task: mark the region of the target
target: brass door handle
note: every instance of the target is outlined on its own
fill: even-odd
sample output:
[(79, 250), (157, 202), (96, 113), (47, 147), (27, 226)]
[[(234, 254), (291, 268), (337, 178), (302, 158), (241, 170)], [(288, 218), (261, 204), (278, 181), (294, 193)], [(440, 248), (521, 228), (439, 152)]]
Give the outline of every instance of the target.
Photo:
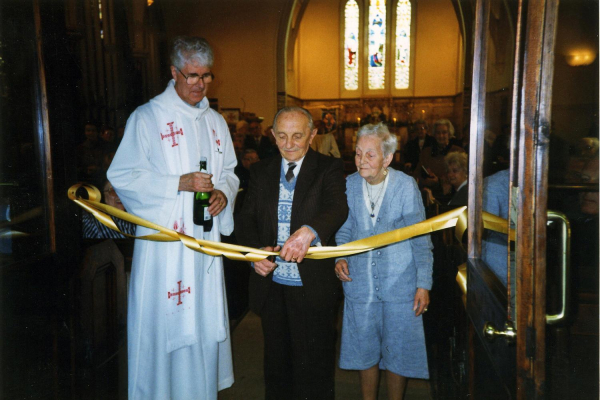
[(507, 343), (507, 344), (511, 344), (515, 343), (516, 339), (516, 331), (510, 322), (505, 322), (505, 330), (501, 331), (497, 330), (493, 323), (489, 322), (486, 322), (484, 328), (484, 335), (487, 340), (491, 343), (497, 337), (504, 337)]
[(570, 244), (571, 234), (570, 223), (567, 217), (562, 213), (550, 210), (547, 212), (548, 224), (556, 222), (561, 224), (562, 242), (561, 277), (561, 292), (560, 296), (561, 302), (561, 310), (556, 314), (551, 315), (547, 314), (546, 317), (546, 323), (549, 325), (554, 325), (564, 322), (568, 317), (570, 293), (569, 294), (570, 271), (569, 263), (570, 259)]

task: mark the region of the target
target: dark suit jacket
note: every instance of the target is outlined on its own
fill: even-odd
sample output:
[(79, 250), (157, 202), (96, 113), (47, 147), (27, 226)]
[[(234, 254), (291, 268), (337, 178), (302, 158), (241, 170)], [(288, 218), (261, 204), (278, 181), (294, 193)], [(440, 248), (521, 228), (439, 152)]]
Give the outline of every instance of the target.
[(253, 136), (247, 135), (244, 141), (244, 145), (245, 149), (252, 149), (256, 150), (258, 155), (261, 160), (271, 157), (271, 156), (279, 154), (277, 146), (271, 142), (269, 138), (265, 136), (261, 136), (258, 145), (256, 141)]
[[(405, 162), (409, 162), (412, 164), (411, 171), (414, 171), (418, 163), (420, 157), (421, 149), (418, 143), (419, 140), (418, 137), (414, 139), (407, 142), (404, 150), (405, 158), (404, 157)], [(435, 145), (436, 143), (435, 139), (430, 135), (426, 135), (424, 143), (423, 148), (429, 147)]]
[[(323, 246), (335, 246), (335, 233), (347, 219), (348, 211), (342, 160), (322, 155), (309, 148), (301, 167), (297, 180), (293, 198), (290, 230), (292, 234), (303, 225), (308, 225), (317, 232)], [(280, 171), (282, 156), (278, 155), (254, 164), (251, 168), (250, 182), (243, 209), (236, 221), (235, 231), (239, 244), (258, 248), (275, 245), (277, 236)], [(334, 270), (335, 260), (332, 258), (320, 260), (305, 259), (298, 266), (307, 299), (315, 306), (333, 307), (341, 288)], [(250, 280), (250, 309), (260, 315), (272, 281), (272, 274), (264, 277), (252, 272)]]
[(464, 186), (454, 194), (452, 198), (448, 204), (450, 206), (467, 206), (468, 204), (468, 181), (467, 184)]

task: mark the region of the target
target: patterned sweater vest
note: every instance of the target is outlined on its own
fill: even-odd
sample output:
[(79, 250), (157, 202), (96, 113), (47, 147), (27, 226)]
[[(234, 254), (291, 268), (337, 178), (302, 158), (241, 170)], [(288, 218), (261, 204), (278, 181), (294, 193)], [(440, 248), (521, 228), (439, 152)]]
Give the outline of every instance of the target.
[[(277, 244), (282, 246), (290, 236), (290, 228), (292, 209), (292, 204), (297, 177), (293, 178), (289, 183), (285, 178), (284, 169), (282, 165), (280, 175), (278, 213), (278, 221)], [(278, 266), (274, 271), (273, 276), (273, 281), (283, 285), (294, 286), (302, 286), (302, 283), (297, 264), (291, 262), (287, 262), (277, 256), (275, 261)]]

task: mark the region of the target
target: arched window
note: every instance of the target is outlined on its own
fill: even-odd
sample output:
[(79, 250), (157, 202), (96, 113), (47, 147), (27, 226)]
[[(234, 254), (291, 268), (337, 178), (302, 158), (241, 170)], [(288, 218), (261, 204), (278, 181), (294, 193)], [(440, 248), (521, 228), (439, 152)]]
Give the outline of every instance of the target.
[(358, 68), (359, 62), (358, 58), (359, 40), (360, 36), (359, 29), (359, 8), (356, 0), (348, 0), (345, 7), (344, 14), (345, 27), (344, 32), (344, 87), (348, 90), (357, 90), (359, 81), (359, 72)]
[(412, 95), (414, 70), (414, 6), (412, 0), (344, 0), (342, 10), (342, 37), (343, 59), (342, 97), (379, 96), (405, 96)]

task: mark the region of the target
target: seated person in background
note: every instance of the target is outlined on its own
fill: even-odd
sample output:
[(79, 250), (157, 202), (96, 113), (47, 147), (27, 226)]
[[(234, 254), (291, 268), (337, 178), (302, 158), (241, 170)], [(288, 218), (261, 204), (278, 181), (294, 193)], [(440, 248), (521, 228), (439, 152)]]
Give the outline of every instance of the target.
[(463, 148), (450, 144), (450, 138), (454, 137), (454, 128), (451, 122), (446, 119), (439, 119), (433, 124), (434, 136), (436, 142), (433, 146), (424, 148), (421, 152), (419, 161), (413, 173), (413, 177), (418, 181), (421, 188), (426, 187), (430, 189), (434, 197), (438, 199), (441, 203), (446, 203), (450, 198), (444, 196), (442, 185), (443, 183), (440, 177), (444, 177), (446, 172), (446, 164), (444, 158), (449, 152), (464, 152)]
[(574, 273), (574, 278), (579, 292), (598, 294), (599, 270), (598, 272), (599, 250), (598, 242), (599, 238), (599, 195), (597, 187), (599, 180), (599, 163), (598, 152), (594, 157), (587, 160), (582, 170), (582, 178), (586, 179), (583, 183), (596, 183), (596, 191), (579, 192), (578, 197), (579, 214), (570, 216), (572, 232), (571, 266)]
[(558, 208), (566, 214), (571, 224), (571, 269), (576, 292), (589, 293), (598, 293), (598, 265), (599, 255), (598, 251), (599, 225), (599, 199), (598, 186), (600, 169), (599, 164), (598, 139), (594, 138), (582, 138), (574, 146), (574, 156), (569, 159), (566, 180), (568, 184), (581, 185), (595, 184), (595, 188), (584, 190), (572, 195), (563, 196)]
[(248, 187), (250, 178), (250, 166), (260, 160), (255, 149), (245, 149), (242, 154), (241, 158), (234, 170), (235, 175), (239, 178), (240, 182), (238, 194), (237, 193), (234, 209), (234, 213), (236, 216), (243, 206)]
[(241, 160), (241, 164), (239, 164), (235, 167), (234, 172), (240, 180), (240, 189), (247, 189), (250, 176), (250, 166), (260, 160), (257, 153), (255, 149), (245, 149), (242, 154)]
[(416, 133), (416, 137), (413, 139), (408, 141), (404, 149), (404, 158), (405, 162), (404, 169), (405, 173), (412, 173), (417, 165), (419, 160), (422, 149), (434, 146), (436, 142), (434, 138), (429, 135), (429, 131), (427, 123), (423, 120), (417, 120), (414, 125), (414, 129)]
[[(447, 177), (446, 182), (443, 186), (444, 195), (451, 196), (450, 202), (446, 203), (450, 206), (468, 206), (468, 157), (466, 153), (455, 152), (451, 152), (446, 155), (445, 160), (447, 171)], [(431, 191), (428, 187), (423, 189), (427, 194), (428, 204), (433, 204), (436, 200), (433, 196)]]
[(109, 126), (102, 126), (100, 133), (100, 145), (104, 154), (108, 153), (112, 153), (116, 152), (118, 145), (116, 138), (115, 132), (113, 128)]
[(247, 121), (243, 120), (242, 120), (238, 122), (237, 121), (235, 132), (241, 134), (245, 135), (244, 136), (248, 135), (248, 129), (249, 125)]
[(314, 120), (314, 126), (317, 130), (317, 134), (314, 138), (311, 144), (311, 148), (316, 151), (320, 153), (328, 156), (332, 156), (336, 158), (340, 158), (341, 156), (338, 146), (332, 131), (326, 132), (326, 126), (323, 120)]
[(380, 122), (386, 122), (386, 116), (379, 107), (376, 106), (371, 109), (371, 113), (365, 117), (365, 122), (372, 124), (376, 124)]
[(568, 160), (566, 170), (564, 174), (564, 179), (566, 183), (588, 183), (590, 180), (590, 175), (584, 172), (590, 169), (585, 167), (591, 160), (598, 157), (599, 151), (599, 144), (598, 139), (589, 137), (584, 137), (574, 143), (571, 148), (571, 155)]
[[(100, 222), (91, 214), (85, 211), (82, 218), (83, 222), (83, 237), (87, 239), (122, 239), (127, 237), (107, 227)], [(113, 207), (117, 208), (122, 211), (126, 211), (121, 201), (115, 191), (110, 181), (106, 180), (102, 188), (102, 202)], [(113, 219), (118, 228), (123, 232), (130, 235), (135, 235), (136, 225), (113, 216)]]
[(238, 158), (238, 166), (240, 162), (243, 155), (244, 149), (245, 134), (237, 132), (233, 132), (235, 133), (232, 133), (232, 140), (237, 160)]
[(261, 124), (261, 120), (258, 118), (253, 118), (248, 121), (248, 133), (245, 138), (244, 145), (245, 149), (253, 149), (257, 151), (258, 155), (261, 160), (269, 157), (279, 152), (276, 147), (267, 136), (263, 135)]

